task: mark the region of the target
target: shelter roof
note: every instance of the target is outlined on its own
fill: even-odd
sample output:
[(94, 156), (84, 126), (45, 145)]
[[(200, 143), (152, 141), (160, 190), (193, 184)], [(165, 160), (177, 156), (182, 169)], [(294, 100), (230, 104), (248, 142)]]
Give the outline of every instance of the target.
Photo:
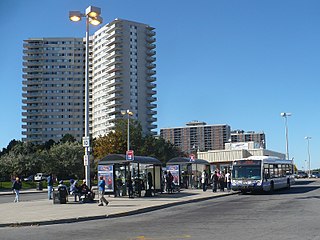
[(162, 165), (161, 161), (155, 158), (146, 156), (134, 156), (134, 160), (130, 161), (126, 160), (126, 156), (123, 154), (110, 154), (106, 156), (99, 161), (99, 165), (108, 164), (116, 164), (114, 163), (121, 164), (125, 164), (130, 162), (134, 163), (145, 164)]
[(175, 164), (198, 164), (209, 165), (209, 162), (205, 160), (201, 159), (195, 159), (194, 161), (190, 161), (190, 158), (184, 157), (175, 157), (177, 158), (173, 158), (168, 161), (167, 164), (172, 164), (170, 165)]

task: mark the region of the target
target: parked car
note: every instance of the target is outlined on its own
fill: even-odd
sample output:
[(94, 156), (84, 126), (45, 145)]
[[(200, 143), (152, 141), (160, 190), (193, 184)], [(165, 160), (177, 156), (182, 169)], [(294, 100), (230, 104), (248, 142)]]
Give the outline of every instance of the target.
[(28, 182), (32, 182), (34, 179), (34, 175), (30, 175), (30, 176), (23, 178), (23, 181)]
[(34, 177), (34, 181), (43, 181), (47, 179), (47, 176), (43, 173), (37, 173)]
[(297, 175), (294, 177), (298, 178), (308, 178), (308, 174), (306, 172), (300, 171), (296, 174)]
[(320, 173), (318, 172), (312, 172), (311, 175), (312, 178), (320, 178)]

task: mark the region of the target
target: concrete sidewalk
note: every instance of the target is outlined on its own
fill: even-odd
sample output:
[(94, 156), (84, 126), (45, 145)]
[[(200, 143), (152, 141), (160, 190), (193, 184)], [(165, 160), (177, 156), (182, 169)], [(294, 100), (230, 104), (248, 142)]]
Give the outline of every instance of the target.
[(87, 203), (83, 204), (72, 201), (74, 200), (73, 196), (69, 196), (69, 202), (66, 204), (53, 204), (53, 201), (46, 200), (28, 201), (23, 202), (23, 195), (21, 195), (21, 202), (17, 203), (6, 203), (0, 204), (0, 210), (1, 214), (0, 223), (0, 227), (34, 225), (43, 225), (75, 222), (107, 218), (111, 218), (131, 215), (160, 209), (176, 205), (200, 201), (232, 194), (234, 192), (219, 192), (213, 193), (209, 188), (207, 192), (197, 189), (185, 189), (179, 193), (167, 194), (161, 194), (151, 197), (144, 197), (131, 199), (127, 197), (105, 197), (109, 202), (109, 206), (98, 206), (98, 203)]

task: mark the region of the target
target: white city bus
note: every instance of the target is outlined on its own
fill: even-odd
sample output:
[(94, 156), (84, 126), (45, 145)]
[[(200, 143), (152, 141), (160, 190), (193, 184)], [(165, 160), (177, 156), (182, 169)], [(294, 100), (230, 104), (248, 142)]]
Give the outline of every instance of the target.
[(251, 157), (240, 159), (234, 160), (232, 168), (232, 181), (231, 186), (233, 190), (244, 192), (260, 191), (271, 192), (276, 189), (287, 188), (289, 189), (291, 185), (295, 182), (293, 174), (293, 170), (294, 168), (292, 160), (284, 160), (276, 157), (266, 156), (251, 156)]

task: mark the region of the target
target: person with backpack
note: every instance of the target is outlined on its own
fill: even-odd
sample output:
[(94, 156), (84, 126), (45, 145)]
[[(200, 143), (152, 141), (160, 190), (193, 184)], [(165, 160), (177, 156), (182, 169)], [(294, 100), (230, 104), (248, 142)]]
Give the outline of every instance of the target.
[(22, 183), (19, 178), (20, 177), (16, 177), (16, 178), (12, 185), (12, 190), (14, 191), (15, 195), (14, 203), (15, 202), (17, 202), (17, 204), (20, 200), (20, 191), (22, 187)]

